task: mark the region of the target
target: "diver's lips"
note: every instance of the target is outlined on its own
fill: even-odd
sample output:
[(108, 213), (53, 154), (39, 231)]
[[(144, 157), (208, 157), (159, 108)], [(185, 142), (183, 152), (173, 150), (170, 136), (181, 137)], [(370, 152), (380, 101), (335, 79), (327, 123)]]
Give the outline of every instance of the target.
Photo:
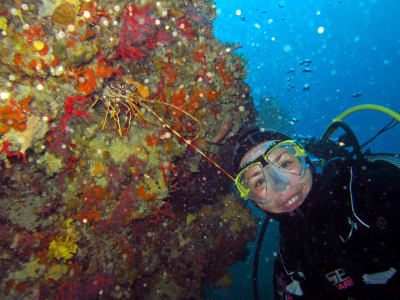
[(304, 190), (302, 189), (300, 190), (292, 196), (291, 196), (281, 203), (280, 207), (284, 208), (285, 210), (290, 211), (296, 208), (303, 199), (302, 195), (303, 195), (302, 191)]
[(301, 201), (302, 201), (301, 192), (294, 197), (289, 200), (284, 206), (286, 210), (290, 211), (298, 207)]

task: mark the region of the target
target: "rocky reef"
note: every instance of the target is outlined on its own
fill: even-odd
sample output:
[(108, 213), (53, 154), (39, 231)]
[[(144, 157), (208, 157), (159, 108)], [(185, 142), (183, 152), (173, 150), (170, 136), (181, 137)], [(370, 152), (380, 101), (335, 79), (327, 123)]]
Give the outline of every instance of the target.
[(212, 23), (216, 16), (215, 3), (205, 0), (180, 1), (158, 0), (105, 1), (75, 0), (4, 0), (0, 5), (0, 285), (1, 299), (202, 299), (204, 286), (223, 282), (225, 287), (229, 283), (228, 268), (237, 261), (256, 232), (256, 223), (250, 211), (232, 191), (229, 170), (229, 154), (232, 150), (232, 143), (240, 128), (247, 127), (253, 122), (254, 108), (249, 88), (243, 81), (247, 71), (244, 60), (234, 52), (240, 45), (224, 44), (214, 38)]

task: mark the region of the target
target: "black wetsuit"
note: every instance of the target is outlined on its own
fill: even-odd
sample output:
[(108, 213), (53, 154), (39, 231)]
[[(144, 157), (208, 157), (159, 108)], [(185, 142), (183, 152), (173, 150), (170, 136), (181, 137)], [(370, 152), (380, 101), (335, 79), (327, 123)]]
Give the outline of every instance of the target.
[(368, 162), (333, 160), (324, 169), (322, 175), (315, 174), (312, 190), (302, 205), (294, 213), (273, 215), (280, 223), (281, 240), (279, 253), (275, 262), (274, 284), (275, 288), (275, 299), (386, 299), (400, 299), (400, 169), (384, 161)]

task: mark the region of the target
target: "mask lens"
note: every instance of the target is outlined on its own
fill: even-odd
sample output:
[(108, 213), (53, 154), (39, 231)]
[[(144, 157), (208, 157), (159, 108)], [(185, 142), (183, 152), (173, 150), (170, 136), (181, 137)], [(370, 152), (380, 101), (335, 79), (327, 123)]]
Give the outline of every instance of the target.
[(304, 151), (301, 147), (294, 143), (288, 142), (283, 143), (279, 144), (268, 152), (265, 158), (269, 163), (283, 172), (299, 176), (303, 176), (305, 169), (306, 156)]
[(238, 189), (241, 190), (246, 191), (247, 197), (252, 199), (255, 196), (260, 195), (266, 187), (266, 183), (263, 168), (260, 162), (257, 162), (247, 167), (240, 172), (237, 178), (238, 185), (239, 183)]
[(267, 179), (270, 184), (276, 192), (283, 192), (287, 187), (290, 181), (288, 177), (288, 172), (282, 172), (282, 170), (271, 164), (264, 169), (264, 171)]

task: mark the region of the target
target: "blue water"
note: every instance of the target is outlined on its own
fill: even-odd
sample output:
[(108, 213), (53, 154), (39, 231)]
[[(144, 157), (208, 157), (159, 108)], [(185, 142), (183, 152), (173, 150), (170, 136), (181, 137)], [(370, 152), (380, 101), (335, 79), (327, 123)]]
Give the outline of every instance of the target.
[[(337, 0), (326, 1), (320, 0), (277, 1), (273, 0), (216, 0), (218, 16), (214, 23), (216, 37), (224, 42), (238, 42), (244, 47), (237, 51), (247, 57), (249, 72), (247, 82), (251, 87), (253, 97), (258, 103), (267, 96), (275, 96), (297, 121), (288, 129), (288, 133), (317, 136), (321, 136), (333, 118), (348, 108), (356, 105), (369, 103), (382, 105), (400, 113), (400, 26), (398, 14), (400, 10), (400, 0), (367, 0), (363, 1)], [(361, 144), (371, 137), (392, 119), (386, 115), (376, 111), (360, 111), (352, 114), (344, 120), (353, 129)], [(236, 266), (231, 271), (234, 281), (232, 287), (227, 291), (216, 290), (210, 296), (219, 299), (248, 299), (252, 297), (251, 285), (252, 257)], [(261, 260), (263, 264), (260, 275), (264, 276), (260, 285), (261, 299), (271, 299), (272, 291), (271, 285), (272, 263), (278, 239), (275, 226), (266, 238)], [(369, 146), (375, 152), (389, 152), (400, 153), (400, 125), (385, 133)]]

